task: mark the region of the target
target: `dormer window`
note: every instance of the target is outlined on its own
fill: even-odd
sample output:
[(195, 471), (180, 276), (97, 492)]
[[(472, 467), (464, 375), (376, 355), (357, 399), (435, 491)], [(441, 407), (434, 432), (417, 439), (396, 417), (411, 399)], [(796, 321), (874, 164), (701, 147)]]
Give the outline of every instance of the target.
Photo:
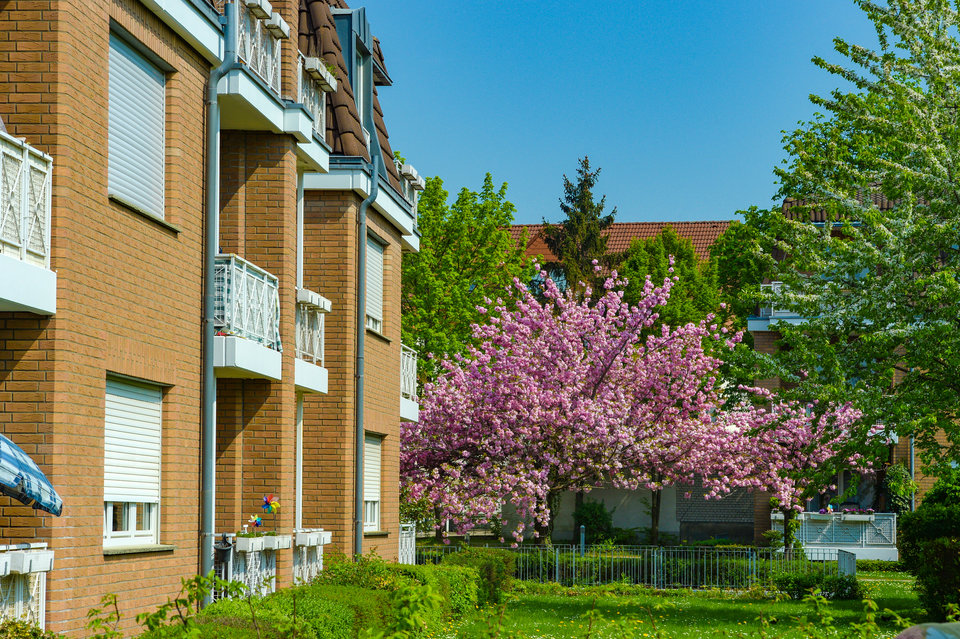
[(369, 128), (372, 124), (372, 120), (369, 78), (368, 68), (369, 64), (369, 55), (362, 53), (359, 46), (355, 56), (356, 69), (354, 75), (354, 83), (353, 87), (357, 110), (360, 119), (366, 147), (369, 151), (371, 138)]

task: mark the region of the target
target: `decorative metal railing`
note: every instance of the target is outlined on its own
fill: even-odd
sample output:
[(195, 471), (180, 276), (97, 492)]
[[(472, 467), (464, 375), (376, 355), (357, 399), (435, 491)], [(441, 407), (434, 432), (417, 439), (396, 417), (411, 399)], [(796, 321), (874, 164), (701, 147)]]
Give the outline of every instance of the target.
[[(555, 582), (565, 585), (599, 585), (617, 582), (624, 582), (662, 589), (686, 588), (743, 590), (769, 584), (775, 574), (783, 572), (818, 572), (838, 574), (837, 552), (828, 550), (786, 553), (768, 548), (743, 548), (729, 549), (710, 547), (600, 546), (554, 545), (550, 546), (522, 546), (513, 550), (516, 561), (516, 579), (541, 582)], [(417, 564), (439, 563), (444, 555), (459, 551), (459, 546), (431, 546), (416, 548)]]
[[(236, 535), (232, 533), (222, 535), (214, 545), (214, 573), (217, 577), (226, 581), (238, 581), (246, 587), (246, 592), (253, 596), (264, 596), (276, 590), (276, 552), (271, 550), (240, 551), (235, 545)], [(229, 596), (226, 591), (217, 590), (211, 594), (215, 601)]]
[(51, 193), (52, 158), (35, 149), (24, 141), (0, 131), (0, 254), (49, 269), (50, 259)]
[(413, 523), (400, 523), (398, 557), (397, 562), (400, 564), (409, 564), (411, 565), (416, 563), (416, 525)]
[[(830, 513), (826, 514), (812, 513), (799, 513), (800, 525), (795, 534), (798, 541), (806, 548), (826, 547), (877, 548), (895, 548), (897, 540), (896, 513), (854, 514)], [(772, 529), (783, 531), (783, 518), (773, 518)]]
[(325, 326), (324, 317), (326, 313), (320, 308), (314, 305), (305, 303), (298, 303), (296, 309), (296, 356), (300, 359), (313, 363), (322, 367), (325, 366), (325, 355), (324, 350), (325, 338), (324, 334)]
[(323, 545), (316, 546), (297, 546), (294, 550), (294, 557), (293, 574), (295, 583), (307, 583), (319, 576), (323, 569)]
[(313, 133), (321, 139), (324, 139), (326, 128), (326, 101), (325, 94), (320, 88), (316, 80), (306, 70), (304, 57), (301, 52), (298, 56), (298, 102), (304, 105), (313, 117)]
[[(759, 316), (765, 319), (787, 317), (798, 317), (795, 312), (779, 307), (773, 302), (760, 306)], [(767, 295), (776, 298), (782, 295), (788, 288), (781, 282), (772, 282), (771, 284), (761, 284), (761, 292)]]
[(401, 344), (401, 396), (407, 399), (416, 401), (417, 393), (417, 360), (418, 356), (417, 351), (405, 345)]
[(219, 334), (232, 335), (255, 341), (275, 350), (282, 351), (279, 329), (279, 309), (278, 278), (235, 254), (216, 255), (214, 274), (215, 298), (215, 329)]
[(46, 543), (32, 543), (30, 544), (12, 545), (0, 547), (0, 608), (0, 620), (17, 619), (45, 628), (46, 597), (46, 573), (53, 567), (53, 552), (47, 549)]
[(271, 88), (279, 95), (281, 91), (281, 39), (275, 35), (266, 26), (266, 21), (255, 16), (247, 7), (246, 2), (238, 2), (239, 16), (239, 25), (237, 47), (239, 58)]

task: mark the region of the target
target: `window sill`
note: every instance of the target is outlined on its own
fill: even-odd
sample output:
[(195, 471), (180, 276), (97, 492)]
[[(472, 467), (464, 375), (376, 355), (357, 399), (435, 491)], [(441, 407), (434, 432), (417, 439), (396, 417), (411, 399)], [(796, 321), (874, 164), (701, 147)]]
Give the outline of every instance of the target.
[(364, 537), (388, 537), (390, 533), (387, 531), (366, 531), (363, 533)]
[(178, 235), (182, 232), (181, 228), (155, 215), (129, 203), (119, 196), (111, 194), (109, 199), (123, 208), (160, 226), (161, 227)]
[(103, 554), (105, 556), (166, 552), (172, 552), (176, 549), (176, 545), (164, 544), (138, 544), (136, 545), (103, 547)]
[(369, 334), (388, 344), (392, 344), (392, 340), (384, 335), (380, 332), (368, 327), (364, 330)]

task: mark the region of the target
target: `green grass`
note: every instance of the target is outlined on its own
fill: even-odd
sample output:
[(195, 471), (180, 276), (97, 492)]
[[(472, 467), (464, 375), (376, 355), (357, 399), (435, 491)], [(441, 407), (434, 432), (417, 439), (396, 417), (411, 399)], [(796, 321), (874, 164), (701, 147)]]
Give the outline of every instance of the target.
[[(591, 638), (623, 637), (623, 633), (614, 627), (614, 621), (635, 629), (629, 636), (655, 636), (654, 627), (669, 637), (690, 638), (750, 635), (761, 629), (760, 616), (775, 623), (767, 632), (770, 637), (802, 637), (792, 618), (807, 615), (812, 618), (812, 607), (805, 603), (764, 598), (760, 593), (684, 592), (644, 592), (637, 589), (622, 589), (633, 594), (612, 594), (610, 588), (570, 589), (557, 586), (523, 586), (504, 610), (500, 637), (514, 633), (523, 637), (552, 638), (585, 637), (589, 627), (588, 612), (595, 607), (605, 620), (593, 624)], [(916, 622), (924, 620), (917, 598), (912, 589), (913, 579), (906, 573), (863, 573), (862, 577), (871, 597), (878, 603), (881, 610), (887, 608)], [(473, 637), (490, 630), (497, 623), (498, 610), (486, 608), (447, 629), (440, 637)], [(848, 629), (852, 623), (863, 621), (863, 605), (857, 601), (837, 601), (829, 605), (838, 629)], [(881, 622), (889, 637), (895, 636), (900, 630), (891, 622)]]

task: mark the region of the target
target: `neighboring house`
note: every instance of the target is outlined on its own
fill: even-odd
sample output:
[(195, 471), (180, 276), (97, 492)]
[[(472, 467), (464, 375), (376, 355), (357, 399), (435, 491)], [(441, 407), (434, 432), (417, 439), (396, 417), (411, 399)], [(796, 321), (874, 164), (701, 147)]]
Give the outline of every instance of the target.
[[(752, 541), (754, 516), (753, 496), (745, 491), (737, 490), (721, 500), (704, 500), (702, 490), (694, 486), (666, 487), (662, 494), (660, 530), (665, 540), (672, 536), (688, 540), (704, 539), (714, 536), (740, 541)], [(706, 260), (710, 258), (710, 248), (721, 234), (729, 227), (730, 221), (698, 221), (694, 222), (639, 222), (613, 223), (606, 232), (608, 253), (621, 254), (627, 250), (634, 239), (649, 239), (659, 235), (669, 223), (679, 236), (690, 240), (699, 259)], [(585, 496), (586, 500), (602, 501), (608, 510), (613, 511), (613, 526), (620, 528), (647, 529), (651, 522), (648, 510), (650, 492), (645, 490), (631, 491), (606, 488), (592, 491)], [(526, 255), (531, 258), (540, 257), (548, 261), (555, 260), (543, 239), (542, 231), (543, 225), (515, 225), (510, 229), (515, 241), (527, 236)], [(574, 528), (573, 512), (576, 500), (571, 492), (562, 497), (555, 523), (555, 539), (566, 540), (577, 538), (578, 533)], [(683, 497), (686, 493), (691, 493), (689, 500)]]
[[(415, 198), (422, 185), (412, 167), (395, 165), (376, 91), (391, 84), (379, 43), (372, 35), (365, 11), (334, 0), (207, 2), (203, 0), (20, 1), (0, 5), (0, 30), (9, 46), (0, 51), (0, 112), (8, 133), (0, 137), (0, 429), (35, 459), (65, 500), (61, 518), (0, 500), (0, 536), (5, 544), (46, 544), (54, 553), (52, 568), (39, 562), (7, 575), (0, 547), (0, 615), (28, 617), (60, 632), (81, 636), (87, 610), (109, 592), (118, 593), (126, 624), (176, 594), (182, 578), (214, 567), (259, 589), (288, 585), (319, 570), (324, 546), (394, 558), (399, 547), (398, 436), (400, 419), (417, 420), (414, 353), (399, 343), (401, 252), (419, 250)], [(205, 245), (217, 247), (210, 277), (216, 335), (209, 361), (204, 350)], [(231, 539), (255, 513), (281, 538), (270, 542)], [(219, 122), (205, 100), (212, 72), (223, 66), (215, 91)], [(259, 506), (270, 493), (282, 504), (278, 514), (264, 514)], [(211, 394), (203, 391), (206, 364), (216, 373)], [(363, 361), (362, 399), (356, 379)]]
[[(889, 511), (889, 501), (883, 497), (883, 486), (878, 486), (875, 475), (868, 475), (858, 480), (856, 493), (845, 496), (839, 508), (878, 509), (877, 514), (868, 519), (857, 517), (845, 518), (841, 515), (820, 515), (819, 510), (826, 509), (829, 503), (845, 493), (853, 484), (854, 477), (849, 470), (836, 477), (833, 488), (809, 502), (804, 513), (800, 514), (801, 526), (798, 536), (806, 548), (844, 548), (852, 551), (862, 558), (896, 559), (896, 530), (895, 517)], [(803, 324), (806, 319), (787, 309), (772, 304), (758, 307), (756, 315), (748, 318), (748, 329), (753, 337), (755, 350), (770, 354), (777, 352), (780, 335), (777, 324)], [(936, 479), (924, 476), (916, 468), (916, 462), (911, 440), (904, 439), (890, 445), (889, 463), (903, 463), (913, 473), (918, 484), (917, 503)], [(827, 220), (825, 210), (796, 209), (804, 203), (788, 198), (782, 204), (783, 214), (791, 219), (805, 220), (814, 225), (823, 226)], [(759, 539), (763, 532), (771, 528), (771, 508), (765, 496), (758, 494), (756, 502), (755, 536)], [(881, 210), (889, 210), (897, 204), (875, 192), (871, 197), (875, 206)], [(758, 385), (775, 391), (783, 386), (779, 377), (758, 381)], [(767, 281), (761, 286), (774, 296), (781, 289), (782, 283)], [(775, 520), (774, 528), (781, 525)]]

